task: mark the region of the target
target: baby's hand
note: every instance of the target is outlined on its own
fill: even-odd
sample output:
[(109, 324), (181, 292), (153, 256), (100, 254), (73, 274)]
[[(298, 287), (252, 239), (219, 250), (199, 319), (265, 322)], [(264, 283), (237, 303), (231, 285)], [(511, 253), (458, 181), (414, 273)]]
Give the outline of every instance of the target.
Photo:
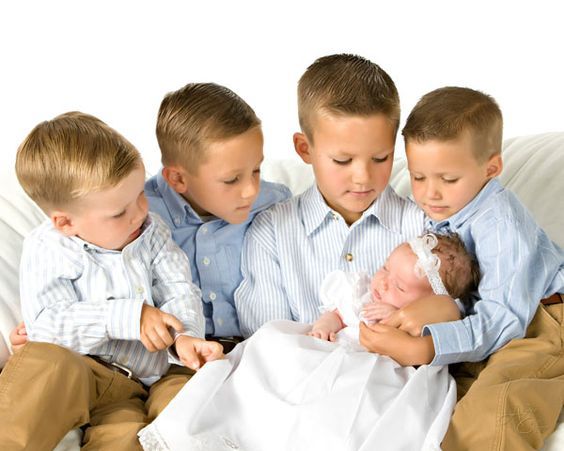
[(12, 350), (13, 353), (21, 349), (27, 342), (28, 338), (24, 322), (20, 322), (10, 333), (9, 338)]
[(361, 318), (369, 324), (373, 324), (382, 320), (390, 316), (394, 312), (398, 309), (390, 304), (379, 302), (371, 302), (364, 305), (361, 312)]
[(182, 332), (184, 328), (181, 322), (175, 316), (166, 313), (155, 307), (144, 304), (141, 313), (140, 326), (141, 342), (149, 352), (154, 352), (165, 349), (172, 345), (174, 341), (169, 329), (170, 326), (178, 332)]
[(219, 359), (224, 357), (222, 345), (216, 342), (183, 335), (178, 337), (175, 343), (176, 352), (180, 360), (185, 366), (195, 370), (197, 370), (207, 362)]
[(330, 341), (332, 342), (336, 341), (336, 333), (322, 327), (318, 327), (317, 328), (315, 324), (314, 325), (312, 329), (307, 335), (315, 337), (320, 339)]

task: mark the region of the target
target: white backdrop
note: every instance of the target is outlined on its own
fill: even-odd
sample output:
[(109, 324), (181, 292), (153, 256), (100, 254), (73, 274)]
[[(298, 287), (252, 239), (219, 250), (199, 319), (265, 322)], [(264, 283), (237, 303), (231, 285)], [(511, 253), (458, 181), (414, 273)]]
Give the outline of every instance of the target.
[(298, 77), (315, 58), (323, 55), (342, 52), (358, 53), (380, 64), (396, 81), (402, 101), (403, 119), (422, 93), (443, 85), (461, 85), (483, 90), (496, 97), (505, 114), (506, 137), (564, 129), (561, 110), (564, 99), (563, 38), (562, 16), (554, 2), (501, 2), (478, 0), (466, 3), (447, 1), (291, 1), (157, 1), (105, 0), (89, 1), (67, 0), (16, 1), (0, 3), (0, 156), (2, 165), (12, 165), (17, 146), (35, 123), (69, 110), (81, 110), (98, 116), (130, 139), (141, 150), (152, 173), (160, 166), (154, 128), (156, 113), (163, 94), (193, 81), (212, 81), (226, 85), (246, 99), (262, 119), (265, 133), (265, 153), (268, 158), (293, 157), (291, 135), (297, 128), (295, 91)]

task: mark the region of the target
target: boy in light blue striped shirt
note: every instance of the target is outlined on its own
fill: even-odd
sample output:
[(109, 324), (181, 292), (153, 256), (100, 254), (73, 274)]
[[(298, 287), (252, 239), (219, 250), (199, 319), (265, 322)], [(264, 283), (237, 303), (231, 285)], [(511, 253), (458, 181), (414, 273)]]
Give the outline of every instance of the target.
[(171, 229), (174, 241), (184, 250), (190, 262), (193, 282), (201, 288), (207, 336), (220, 341), (228, 351), (241, 335), (234, 299), (234, 292), (241, 279), (241, 251), (244, 234), (256, 215), (276, 203), (290, 197), (290, 191), (283, 185), (262, 181), (260, 177), (260, 168), (263, 158), (263, 138), (260, 119), (245, 101), (228, 88), (212, 83), (192, 83), (166, 95), (160, 106), (157, 123), (157, 136), (164, 166), (161, 172), (147, 181), (145, 187), (150, 210), (159, 214)]
[[(319, 286), (326, 275), (335, 270), (375, 273), (396, 246), (420, 234), (425, 226), (423, 212), (413, 203), (398, 196), (388, 184), (392, 167), (396, 134), (399, 125), (400, 107), (397, 89), (388, 74), (371, 61), (356, 55), (338, 54), (319, 58), (305, 71), (298, 84), (298, 107), (301, 132), (294, 135), (294, 147), (305, 163), (313, 165), (315, 184), (302, 194), (276, 205), (256, 217), (246, 236), (242, 258), (243, 281), (234, 295), (243, 335), (248, 337), (269, 320), (283, 319), (312, 323), (320, 316)], [(453, 302), (440, 302), (448, 308), (455, 319), (459, 317), (458, 309)]]
[(149, 214), (144, 191), (145, 170), (139, 152), (124, 138), (97, 118), (73, 111), (41, 123), (33, 129), (17, 151), (16, 172), (23, 189), (50, 217), (26, 238), (21, 260), (20, 281), (22, 311), (30, 341), (10, 359), (0, 375), (0, 443), (7, 449), (52, 449), (70, 429), (87, 425), (83, 444), (94, 449), (139, 449), (136, 433), (159, 413), (194, 372), (181, 365), (196, 369), (207, 361), (221, 357), (221, 345), (203, 340), (204, 324), (199, 289), (190, 281), (190, 269), (186, 256), (172, 241), (169, 229), (157, 215)]
[(423, 331), (423, 335), (432, 337), (434, 356), (430, 364), (443, 364), (461, 362), (480, 362), (453, 366), (453, 373), (457, 379), (460, 399), (443, 444), (445, 450), (486, 449), (540, 449), (544, 440), (553, 430), (564, 403), (564, 363), (562, 341), (564, 329), (562, 325), (564, 281), (564, 251), (547, 236), (521, 202), (510, 192), (504, 189), (496, 178), (502, 170), (502, 114), (494, 98), (469, 88), (447, 87), (427, 93), (416, 105), (407, 120), (403, 131), (414, 199), (427, 215), (427, 227), (436, 232), (446, 231), (458, 233), (471, 253), (476, 255), (482, 275), (474, 305), (464, 319), (438, 323), (432, 312)]

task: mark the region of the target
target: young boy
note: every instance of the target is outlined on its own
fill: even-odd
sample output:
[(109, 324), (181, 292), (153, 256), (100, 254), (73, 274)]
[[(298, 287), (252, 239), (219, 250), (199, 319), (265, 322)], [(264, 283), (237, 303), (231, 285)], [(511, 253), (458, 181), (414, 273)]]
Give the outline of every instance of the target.
[(564, 252), (541, 230), (527, 210), (512, 193), (504, 189), (496, 178), (501, 173), (502, 114), (492, 97), (468, 88), (448, 87), (433, 91), (422, 97), (409, 116), (403, 130), (414, 199), (427, 215), (427, 227), (436, 232), (448, 231), (458, 233), (469, 250), (476, 255), (482, 274), (474, 307), (463, 320), (424, 326), (423, 334), (432, 336), (434, 355), (431, 364), (482, 361), (492, 354), (488, 361), (455, 367), (460, 397), (464, 396), (457, 406), (443, 445), (446, 450), (487, 449), (539, 449), (547, 435), (553, 430), (564, 402), (564, 364), (562, 342), (562, 296), (557, 293), (564, 293)]
[(36, 125), (18, 150), (15, 171), (24, 190), (50, 217), (25, 239), (21, 262), (20, 281), (22, 310), (30, 342), (11, 358), (0, 376), (0, 442), (5, 449), (52, 449), (71, 428), (88, 425), (84, 438), (85, 449), (138, 449), (137, 432), (157, 415), (194, 372), (170, 362), (196, 369), (203, 363), (221, 357), (221, 345), (203, 340), (204, 322), (198, 289), (191, 282), (187, 258), (171, 239), (169, 230), (159, 217), (148, 212), (144, 191), (144, 167), (138, 151), (124, 138), (100, 120), (75, 111)]
[(240, 338), (241, 334), (233, 297), (241, 278), (240, 266), (241, 250), (244, 234), (255, 216), (272, 205), (290, 197), (290, 192), (285, 186), (260, 180), (260, 166), (263, 159), (263, 139), (259, 119), (247, 103), (228, 88), (211, 83), (193, 83), (165, 96), (160, 107), (157, 124), (157, 136), (162, 155), (163, 171), (146, 182), (145, 188), (150, 210), (159, 214), (171, 228), (174, 241), (184, 250), (190, 261), (194, 283), (201, 288), (207, 336), (221, 341), (227, 353)]
[[(326, 275), (335, 270), (376, 272), (396, 246), (420, 234), (424, 230), (423, 214), (416, 205), (400, 197), (388, 186), (400, 113), (399, 97), (393, 81), (379, 66), (359, 56), (338, 54), (319, 58), (305, 71), (298, 84), (298, 107), (301, 132), (294, 135), (294, 146), (301, 158), (313, 167), (316, 183), (303, 194), (276, 205), (256, 218), (247, 233), (241, 261), (243, 280), (234, 295), (243, 335), (249, 336), (270, 319), (285, 319), (313, 323), (320, 314), (319, 286)], [(449, 302), (456, 313), (455, 319), (459, 317), (457, 306)]]

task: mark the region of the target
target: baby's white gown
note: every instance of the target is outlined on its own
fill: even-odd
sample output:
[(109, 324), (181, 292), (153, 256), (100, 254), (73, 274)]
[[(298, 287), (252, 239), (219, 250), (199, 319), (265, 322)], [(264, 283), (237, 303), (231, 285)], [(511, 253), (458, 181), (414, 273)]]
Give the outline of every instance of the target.
[[(140, 440), (145, 450), (199, 450), (216, 451), (229, 450), (266, 451), (439, 450), (456, 400), (456, 386), (445, 367), (402, 367), (390, 358), (367, 352), (349, 338), (333, 343), (305, 335), (312, 326), (288, 321), (273, 321), (264, 325), (251, 337), (239, 345), (222, 360), (208, 363), (189, 381), (152, 424), (140, 431)], [(365, 275), (336, 271), (326, 278), (321, 289), (321, 297), (326, 306), (337, 307), (348, 325), (358, 311), (370, 279)]]

